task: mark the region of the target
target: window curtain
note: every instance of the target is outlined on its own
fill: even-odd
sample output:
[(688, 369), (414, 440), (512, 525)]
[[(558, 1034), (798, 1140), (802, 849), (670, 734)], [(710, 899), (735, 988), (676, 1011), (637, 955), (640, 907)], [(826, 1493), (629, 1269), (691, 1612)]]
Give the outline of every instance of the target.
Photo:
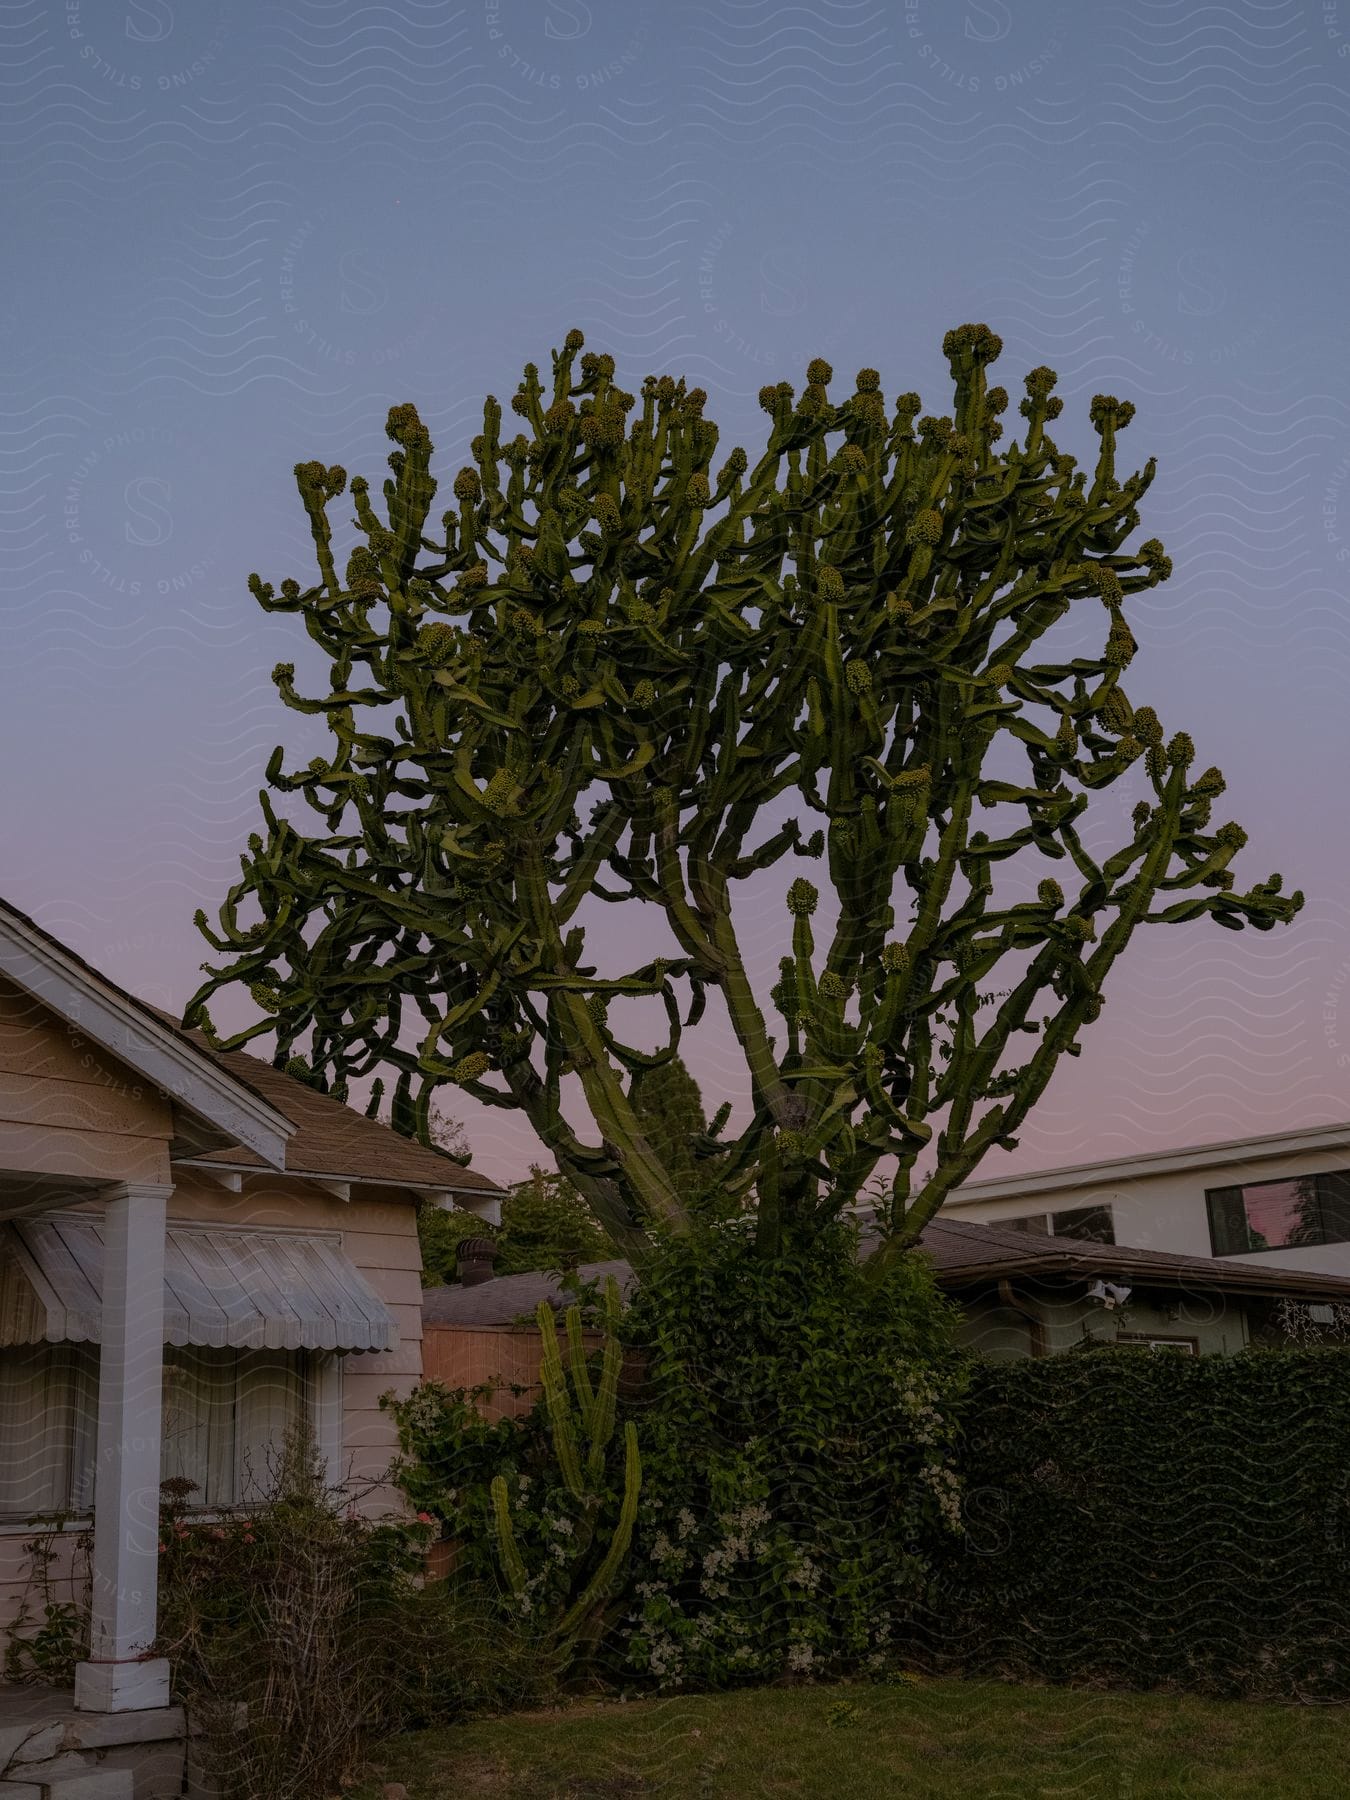
[(0, 1514), (23, 1518), (37, 1513), (87, 1510), (91, 1503), (97, 1412), (97, 1364), (85, 1345), (38, 1345), (10, 1348), (0, 1354)]
[[(183, 1478), (196, 1484), (188, 1505), (209, 1508), (227, 1507), (261, 1497), (275, 1468), (288, 1430), (303, 1422), (312, 1423), (308, 1355), (300, 1352), (167, 1347), (164, 1360), (161, 1479)], [(86, 1514), (93, 1504), (97, 1421), (98, 1350), (88, 1345), (37, 1345), (0, 1351), (0, 1516), (23, 1518), (52, 1511)]]

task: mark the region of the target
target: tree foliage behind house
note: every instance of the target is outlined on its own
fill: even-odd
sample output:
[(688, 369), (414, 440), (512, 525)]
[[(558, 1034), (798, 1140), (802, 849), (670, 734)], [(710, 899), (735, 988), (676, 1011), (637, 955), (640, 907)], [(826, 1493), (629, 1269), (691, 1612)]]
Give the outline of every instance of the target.
[[(208, 999), (225, 983), (246, 982), (261, 1016), (229, 1044), (267, 1033), (331, 1092), (382, 1069), (394, 1075), (393, 1123), (426, 1139), (433, 1096), (450, 1083), (488, 1105), (519, 1109), (625, 1254), (643, 1257), (653, 1232), (687, 1233), (709, 1193), (731, 1209), (753, 1199), (763, 1254), (821, 1229), (882, 1169), (892, 1170), (879, 1268), (905, 1246), (991, 1148), (1009, 1148), (1058, 1064), (1101, 1010), (1108, 975), (1140, 925), (1200, 920), (1267, 929), (1299, 908), (1277, 877), (1241, 890), (1229, 869), (1246, 833), (1210, 817), (1224, 779), (1123, 684), (1136, 647), (1130, 603), (1172, 570), (1156, 537), (1129, 548), (1155, 468), (1120, 472), (1117, 443), (1135, 408), (1108, 394), (1091, 400), (1096, 455), (1085, 470), (1049, 434), (1062, 408), (1048, 367), (1026, 375), (1020, 438), (1000, 448), (1008, 394), (988, 379), (1002, 344), (984, 324), (947, 333), (953, 411), (926, 415), (912, 391), (888, 408), (871, 367), (837, 400), (828, 363), (761, 391), (769, 442), (754, 461), (738, 446), (715, 468), (718, 438), (703, 391), (664, 375), (622, 390), (613, 361), (569, 332), (545, 382), (530, 363), (510, 403), (522, 429), (507, 440), (496, 398), (438, 516), (431, 436), (413, 405), (394, 406), (382, 507), (364, 477), (348, 482), (344, 468), (306, 461), (294, 471), (317, 553), (318, 581), (250, 582), (265, 611), (296, 614), (328, 662), (327, 685), (305, 692), (291, 663), (273, 671), (284, 704), (330, 726), (329, 752), (292, 771), (278, 748), (266, 769), (273, 794), (300, 796), (319, 822), (311, 836), (262, 796), (263, 824), (208, 936), (221, 959), (187, 1011), (209, 1030)], [(712, 997), (739, 1045), (745, 1082), (708, 1125), (662, 1151), (643, 1123), (641, 1085), (678, 1052)], [(623, 967), (594, 915), (606, 903), (650, 916), (652, 952)], [(754, 882), (753, 950), (781, 931), (778, 983), (758, 991), (734, 894)], [(1137, 798), (1116, 846), (1098, 847), (1121, 809), (1090, 813), (1092, 799), (1118, 783)], [(780, 867), (787, 919), (763, 915), (764, 876)], [(691, 1152), (704, 1172), (691, 1190), (680, 1179)]]
[(527, 1179), (512, 1186), (503, 1199), (501, 1227), (486, 1226), (479, 1217), (462, 1210), (444, 1211), (428, 1206), (419, 1211), (419, 1237), (422, 1253), (424, 1286), (456, 1281), (458, 1245), (470, 1238), (490, 1237), (497, 1245), (496, 1276), (538, 1270), (574, 1269), (578, 1264), (615, 1259), (618, 1250), (590, 1212), (583, 1197), (562, 1176), (535, 1165)]

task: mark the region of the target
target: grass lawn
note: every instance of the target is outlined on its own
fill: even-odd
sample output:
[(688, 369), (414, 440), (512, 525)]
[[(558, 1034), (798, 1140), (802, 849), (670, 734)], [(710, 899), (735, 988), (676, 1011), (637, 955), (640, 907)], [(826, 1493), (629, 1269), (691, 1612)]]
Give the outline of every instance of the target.
[(686, 1800), (740, 1800), (758, 1796), (808, 1796), (822, 1800), (1042, 1800), (1152, 1800), (1156, 1796), (1204, 1796), (1219, 1800), (1317, 1800), (1350, 1793), (1350, 1711), (941, 1680), (914, 1684), (771, 1688), (721, 1695), (581, 1704), (390, 1740), (372, 1759), (373, 1780), (360, 1790), (360, 1800), (375, 1800), (384, 1782), (403, 1782), (410, 1800), (634, 1800), (650, 1795)]

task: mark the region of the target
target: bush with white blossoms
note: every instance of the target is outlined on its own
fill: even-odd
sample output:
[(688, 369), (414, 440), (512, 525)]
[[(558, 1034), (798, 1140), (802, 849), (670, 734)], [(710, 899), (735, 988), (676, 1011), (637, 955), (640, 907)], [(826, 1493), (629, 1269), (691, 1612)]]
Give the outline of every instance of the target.
[(649, 1362), (646, 1400), (635, 1414), (643, 1446), (644, 1487), (634, 1544), (632, 1599), (623, 1628), (627, 1666), (668, 1689), (882, 1670), (905, 1658), (908, 1623), (929, 1596), (936, 1548), (961, 1530), (961, 1488), (955, 1464), (956, 1410), (968, 1367), (954, 1340), (955, 1315), (918, 1258), (903, 1258), (883, 1289), (866, 1285), (845, 1227), (770, 1265), (753, 1255), (747, 1234), (731, 1226), (705, 1244), (672, 1243), (645, 1279), (625, 1329)]

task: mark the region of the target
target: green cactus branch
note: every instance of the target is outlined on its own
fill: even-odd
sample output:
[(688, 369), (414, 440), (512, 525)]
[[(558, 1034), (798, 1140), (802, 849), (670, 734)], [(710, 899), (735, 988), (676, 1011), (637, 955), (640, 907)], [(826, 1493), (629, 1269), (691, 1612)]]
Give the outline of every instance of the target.
[[(1009, 396), (988, 378), (1001, 344), (985, 325), (947, 333), (952, 412), (927, 416), (914, 392), (886, 404), (873, 368), (836, 402), (828, 363), (760, 391), (769, 441), (755, 463), (737, 446), (721, 459), (703, 391), (662, 375), (624, 392), (612, 361), (569, 332), (545, 379), (529, 364), (513, 398), (514, 438), (493, 396), (439, 516), (432, 440), (412, 405), (394, 407), (382, 511), (365, 480), (313, 461), (294, 472), (318, 562), (318, 584), (249, 582), (264, 610), (299, 614), (329, 673), (325, 695), (284, 664), (273, 673), (283, 705), (326, 722), (330, 753), (290, 772), (279, 749), (268, 762), (262, 819), (207, 937), (217, 957), (185, 1017), (213, 1034), (208, 1003), (228, 983), (246, 984), (262, 1016), (223, 1044), (272, 1035), (274, 1057), (328, 1092), (392, 1077), (395, 1126), (427, 1139), (431, 1099), (447, 1083), (490, 1105), (520, 1110), (626, 1254), (639, 1261), (659, 1233), (691, 1230), (701, 1204), (754, 1206), (765, 1254), (846, 1208), (884, 1165), (890, 1177), (881, 1272), (992, 1149), (1008, 1147), (1063, 1056), (1074, 1054), (1136, 929), (1196, 920), (1268, 930), (1302, 905), (1275, 876), (1240, 892), (1230, 870), (1246, 834), (1209, 819), (1224, 780), (1122, 686), (1136, 649), (1132, 602), (1172, 572), (1159, 541), (1132, 543), (1156, 466), (1117, 473), (1131, 403), (1098, 394), (1088, 410), (1099, 447), (1085, 470), (1049, 436), (1062, 408), (1049, 368), (1026, 375), (1020, 442), (1001, 443)], [(670, 1063), (711, 1002), (721, 1009), (744, 1061), (746, 1118), (734, 1138), (695, 1129), (677, 1157), (652, 1147), (634, 1099), (644, 1071)], [(782, 866), (791, 924), (773, 947), (780, 979), (761, 992), (766, 925), (738, 914), (737, 893)], [(644, 909), (672, 950), (616, 968), (600, 905)], [(1117, 782), (1137, 796), (1128, 841), (1103, 858), (1088, 850), (1094, 798)], [(1056, 626), (1102, 608), (1096, 654), (1057, 650)], [(665, 1036), (626, 1024), (659, 1000)], [(823, 863), (828, 899), (803, 873)]]

